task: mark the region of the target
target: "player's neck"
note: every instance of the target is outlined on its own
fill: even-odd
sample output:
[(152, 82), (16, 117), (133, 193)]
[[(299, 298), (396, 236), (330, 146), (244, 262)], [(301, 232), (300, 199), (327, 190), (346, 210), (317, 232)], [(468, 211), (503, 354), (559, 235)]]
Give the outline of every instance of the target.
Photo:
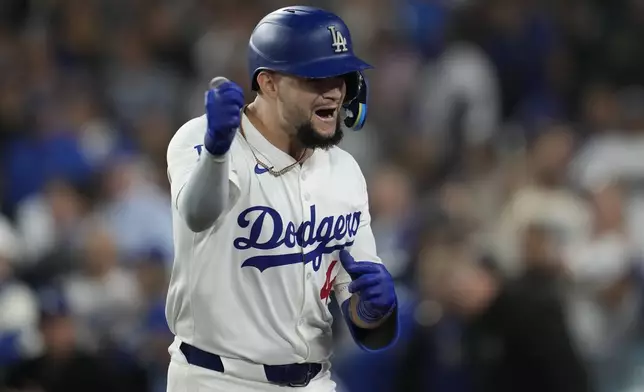
[(275, 117), (269, 112), (269, 108), (264, 104), (256, 100), (247, 106), (245, 113), (252, 124), (269, 142), (295, 159), (300, 159), (305, 149), (297, 140), (295, 136), (288, 133), (281, 125)]

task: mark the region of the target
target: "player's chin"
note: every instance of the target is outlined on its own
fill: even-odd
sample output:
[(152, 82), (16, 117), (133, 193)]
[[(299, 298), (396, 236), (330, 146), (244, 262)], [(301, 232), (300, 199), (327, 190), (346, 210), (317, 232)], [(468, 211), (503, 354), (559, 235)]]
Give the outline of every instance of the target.
[(317, 133), (322, 137), (327, 138), (333, 137), (337, 130), (338, 126), (338, 121), (337, 114), (332, 116), (326, 117), (322, 117), (316, 114), (312, 118), (312, 124)]
[(343, 139), (343, 133), (339, 118), (335, 117), (335, 120), (332, 124), (331, 121), (320, 121), (320, 119), (314, 117), (309, 121), (299, 126), (297, 132), (298, 138), (302, 145), (308, 148), (315, 148), (328, 149), (338, 144)]

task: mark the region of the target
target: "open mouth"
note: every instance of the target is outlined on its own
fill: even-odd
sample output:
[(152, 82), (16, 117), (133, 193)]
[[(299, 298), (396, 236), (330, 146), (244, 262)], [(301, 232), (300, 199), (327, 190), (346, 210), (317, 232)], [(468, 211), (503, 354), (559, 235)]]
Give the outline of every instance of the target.
[(334, 118), (337, 109), (335, 108), (322, 108), (324, 109), (319, 109), (315, 111), (316, 116), (317, 116), (324, 120), (329, 120)]

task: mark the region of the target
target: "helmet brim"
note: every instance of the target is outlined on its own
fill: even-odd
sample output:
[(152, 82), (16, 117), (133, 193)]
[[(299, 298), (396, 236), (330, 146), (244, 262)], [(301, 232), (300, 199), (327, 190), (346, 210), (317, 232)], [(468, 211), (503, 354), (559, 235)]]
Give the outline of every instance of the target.
[(361, 73), (366, 70), (375, 68), (372, 65), (352, 55), (347, 55), (343, 56), (335, 56), (316, 60), (308, 63), (292, 64), (285, 63), (281, 65), (275, 63), (270, 67), (261, 67), (255, 70), (252, 81), (252, 88), (255, 92), (260, 88), (257, 84), (257, 76), (259, 72), (266, 70), (304, 78), (317, 79), (335, 77), (357, 72)]
[(300, 64), (297, 66), (291, 66), (281, 72), (305, 78), (322, 78), (335, 77), (355, 72), (360, 72), (374, 68), (373, 66), (355, 56), (336, 56), (328, 58), (320, 59), (310, 63)]

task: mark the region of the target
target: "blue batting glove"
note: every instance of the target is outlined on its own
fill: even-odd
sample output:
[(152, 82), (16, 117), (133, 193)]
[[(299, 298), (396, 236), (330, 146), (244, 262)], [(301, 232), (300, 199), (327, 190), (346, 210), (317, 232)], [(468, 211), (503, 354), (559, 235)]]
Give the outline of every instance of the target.
[(213, 155), (218, 156), (224, 155), (230, 148), (241, 120), (241, 110), (244, 105), (244, 100), (243, 91), (237, 84), (227, 81), (207, 91), (205, 97), (205, 102), (207, 122), (207, 129), (204, 141), (204, 146), (207, 151)]
[(341, 263), (346, 271), (353, 278), (348, 288), (349, 292), (358, 294), (360, 299), (357, 308), (357, 316), (366, 323), (374, 323), (393, 312), (397, 303), (393, 279), (383, 264), (371, 262), (356, 262), (347, 250), (341, 250), (339, 254)]

